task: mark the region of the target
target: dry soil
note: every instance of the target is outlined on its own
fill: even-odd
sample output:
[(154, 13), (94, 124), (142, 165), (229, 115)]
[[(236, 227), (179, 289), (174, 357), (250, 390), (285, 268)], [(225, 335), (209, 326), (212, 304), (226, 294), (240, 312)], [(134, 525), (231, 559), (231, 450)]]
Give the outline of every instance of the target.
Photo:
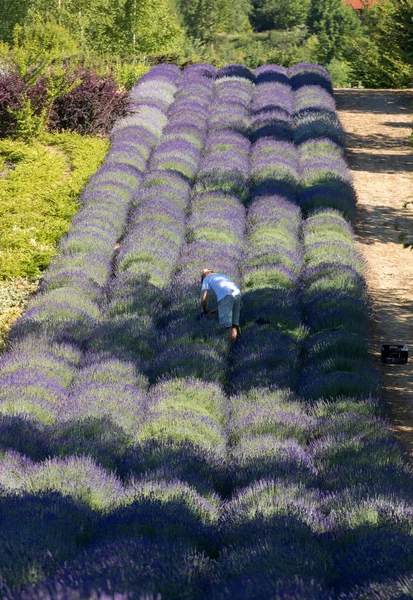
[[(371, 342), (373, 359), (380, 370), (383, 397), (388, 407), (391, 427), (413, 462), (413, 250), (405, 249), (397, 239), (401, 231), (413, 242), (413, 204), (403, 210), (403, 203), (413, 199), (413, 150), (410, 139), (413, 121), (413, 90), (378, 90), (338, 89), (334, 92), (339, 116), (347, 135), (346, 157), (352, 174), (358, 198), (355, 226), (356, 242), (366, 261), (366, 275), (372, 306), (372, 321)], [(406, 365), (383, 365), (380, 359), (382, 343), (403, 343), (409, 346), (409, 359)]]

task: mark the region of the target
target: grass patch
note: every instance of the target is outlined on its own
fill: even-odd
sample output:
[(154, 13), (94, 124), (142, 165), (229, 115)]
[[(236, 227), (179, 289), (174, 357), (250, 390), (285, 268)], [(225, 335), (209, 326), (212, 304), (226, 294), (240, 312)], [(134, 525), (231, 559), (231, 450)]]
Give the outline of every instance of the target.
[(37, 283), (43, 271), (56, 253), (56, 248), (60, 239), (68, 230), (71, 220), (79, 206), (78, 197), (83, 187), (102, 162), (109, 146), (107, 139), (70, 133), (46, 134), (32, 144), (6, 139), (0, 140), (0, 202), (2, 209), (0, 216), (0, 229), (2, 233), (0, 240), (0, 352), (4, 349), (11, 324), (23, 313), (28, 298), (37, 288)]
[(0, 281), (12, 278), (26, 277), (32, 280), (39, 277), (56, 251), (57, 244), (62, 235), (67, 232), (72, 218), (78, 208), (78, 196), (89, 177), (95, 172), (102, 161), (108, 149), (108, 142), (102, 138), (84, 137), (77, 134), (47, 134), (39, 141), (28, 144), (18, 141), (0, 140), (0, 155), (9, 166), (0, 181), (0, 200), (2, 207), (0, 218), (0, 228), (2, 232), (0, 243)]
[(20, 278), (7, 281), (0, 281), (0, 353), (6, 348), (6, 340), (12, 323), (24, 312), (29, 296), (37, 290), (38, 284), (37, 280), (32, 281), (26, 278)]

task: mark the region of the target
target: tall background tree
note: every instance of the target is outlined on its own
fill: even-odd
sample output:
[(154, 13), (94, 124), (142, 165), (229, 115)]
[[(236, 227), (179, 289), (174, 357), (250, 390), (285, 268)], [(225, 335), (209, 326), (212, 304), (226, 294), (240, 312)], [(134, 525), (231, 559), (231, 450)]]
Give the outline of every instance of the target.
[(0, 40), (10, 44), (13, 42), (13, 32), (15, 25), (24, 23), (31, 5), (31, 0), (0, 0)]
[(206, 41), (211, 41), (218, 33), (222, 33), (228, 31), (230, 27), (232, 14), (232, 8), (230, 3), (225, 0), (180, 0), (180, 9), (187, 31), (191, 37)]
[(329, 63), (332, 59), (341, 57), (347, 45), (350, 38), (360, 31), (361, 25), (358, 17), (355, 11), (342, 0), (312, 0), (308, 16), (307, 22), (310, 32), (317, 35), (319, 44), (319, 61), (325, 64)]
[(186, 31), (190, 37), (205, 41), (211, 41), (217, 34), (231, 32), (250, 31), (249, 15), (252, 9), (250, 0), (234, 0), (230, 2), (227, 0), (177, 0), (177, 5)]
[(128, 0), (127, 5), (125, 29), (129, 35), (129, 43), (126, 47), (127, 53), (132, 55), (165, 54), (178, 52), (181, 43), (182, 44), (184, 33), (179, 23), (178, 16), (174, 10), (175, 6), (170, 0)]
[(234, 0), (231, 2), (233, 15), (232, 18), (232, 31), (237, 32), (252, 32), (252, 29), (250, 21), (250, 17), (252, 13), (253, 8), (250, 0)]
[(54, 20), (62, 27), (68, 30), (73, 38), (78, 42), (80, 48), (101, 51), (112, 51), (117, 45), (116, 25), (123, 10), (124, 0), (30, 0), (30, 6), (25, 22), (31, 22), (38, 14), (45, 20), (50, 19)]
[(182, 42), (183, 32), (172, 0), (0, 0), (7, 9), (2, 15), (6, 15), (0, 30), (1, 39), (11, 44), (13, 37), (13, 29), (16, 24), (27, 24), (34, 23), (38, 15), (44, 20), (53, 20), (60, 26), (66, 29), (78, 44), (81, 50), (126, 55), (166, 54), (177, 50)]
[(326, 65), (332, 74), (335, 86), (360, 85), (364, 87), (411, 87), (413, 77), (413, 0), (383, 0), (364, 10), (361, 17), (343, 0), (0, 0), (0, 41), (13, 47), (13, 33), (16, 25), (35, 28), (39, 18), (45, 23), (49, 21), (60, 27), (62, 39), (74, 41), (83, 64), (95, 64), (107, 71), (113, 64), (128, 77), (127, 70), (130, 65), (130, 81), (135, 77), (134, 69), (138, 63), (151, 64), (160, 60), (169, 60), (182, 65), (192, 62), (207, 61), (219, 65), (231, 62), (240, 62), (252, 67), (268, 62), (277, 62), (285, 66), (301, 61), (316, 62)]
[(372, 7), (371, 12), (376, 22), (372, 28), (374, 37), (380, 48), (386, 48), (388, 53), (393, 53), (400, 59), (407, 63), (413, 61), (413, 0), (384, 0)]
[(353, 80), (363, 87), (370, 88), (407, 88), (412, 86), (413, 80), (413, 0), (381, 0), (381, 1), (364, 10), (362, 16), (363, 30), (355, 33), (349, 40), (346, 59), (351, 65)]
[(251, 18), (252, 25), (256, 31), (266, 31), (274, 29), (281, 30), (286, 29), (305, 24), (307, 19), (312, 0), (253, 0), (253, 8)]

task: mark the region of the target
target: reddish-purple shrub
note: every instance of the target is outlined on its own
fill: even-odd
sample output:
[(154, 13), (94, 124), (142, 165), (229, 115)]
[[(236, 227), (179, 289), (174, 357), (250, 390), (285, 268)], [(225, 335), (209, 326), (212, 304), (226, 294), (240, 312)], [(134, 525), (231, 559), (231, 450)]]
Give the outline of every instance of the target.
[(21, 105), (21, 101), (24, 88), (24, 84), (18, 74), (13, 72), (0, 76), (0, 138), (12, 134), (14, 126), (13, 118), (8, 109), (18, 109)]
[(127, 113), (127, 93), (119, 91), (113, 78), (100, 79), (94, 71), (84, 70), (74, 75), (81, 78), (81, 83), (68, 93), (56, 99), (51, 114), (50, 125), (51, 129), (60, 130), (70, 130), (86, 134), (106, 133), (110, 130), (115, 120)]
[(45, 105), (48, 100), (47, 87), (47, 77), (41, 77), (36, 83), (29, 88), (27, 92), (28, 96), (31, 101), (31, 105), (33, 109), (36, 114), (40, 114)]
[[(100, 79), (95, 72), (86, 70), (78, 71), (73, 77), (81, 78), (81, 83), (70, 92), (56, 99), (51, 110), (49, 126), (51, 130), (70, 130), (85, 134), (108, 133), (116, 119), (125, 115), (127, 111), (128, 95), (117, 88), (115, 80), (111, 77)], [(15, 110), (21, 108), (23, 95), (25, 91), (25, 84), (18, 74), (12, 72), (0, 77), (0, 137), (12, 135), (15, 127), (14, 119), (9, 109)], [(47, 100), (47, 79), (42, 77), (26, 91), (35, 113), (39, 115)]]

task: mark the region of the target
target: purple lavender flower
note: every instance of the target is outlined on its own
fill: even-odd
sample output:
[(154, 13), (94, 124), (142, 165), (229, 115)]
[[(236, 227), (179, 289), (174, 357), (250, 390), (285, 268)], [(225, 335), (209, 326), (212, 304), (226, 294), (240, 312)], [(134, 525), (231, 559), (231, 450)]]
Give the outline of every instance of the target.
[(310, 108), (297, 113), (294, 119), (294, 132), (293, 134), (294, 142), (298, 145), (311, 139), (329, 139), (335, 144), (345, 146), (345, 135), (337, 115), (334, 110), (320, 110), (316, 108), (312, 109)]
[(312, 419), (307, 417), (304, 413), (296, 415), (290, 411), (284, 412), (281, 408), (278, 410), (255, 407), (254, 411), (250, 410), (245, 416), (233, 417), (230, 424), (229, 436), (233, 445), (238, 445), (244, 438), (270, 435), (277, 439), (283, 440), (292, 439), (304, 444), (308, 442), (312, 435), (314, 430), (314, 423)]
[(306, 545), (317, 541), (317, 534), (328, 531), (330, 527), (329, 523), (321, 511), (323, 496), (317, 489), (307, 488), (301, 484), (285, 485), (282, 480), (269, 479), (257, 481), (236, 493), (224, 507), (222, 518), (224, 538), (227, 544), (236, 544), (240, 547), (267, 539), (282, 543), (293, 539), (297, 543), (299, 539)]
[(207, 78), (214, 79), (217, 71), (215, 67), (210, 64), (205, 64), (200, 63), (196, 64), (190, 65), (184, 69), (184, 77), (188, 78), (188, 80), (191, 78), (202, 77), (200, 76)]
[[(411, 568), (411, 477), (379, 411), (377, 374), (369, 363), (365, 285), (362, 259), (355, 249), (353, 231), (347, 220), (354, 210), (355, 194), (342, 153), (343, 131), (335, 111), (329, 76), (322, 67), (303, 63), (287, 69), (269, 64), (252, 72), (242, 66), (193, 65), (182, 71), (174, 65), (158, 65), (131, 90), (130, 115), (114, 126), (108, 158), (81, 195), (81, 206), (27, 313), (11, 333), (13, 348), (1, 362), (2, 507), (10, 557), (0, 554), (8, 586), (26, 586), (33, 568), (46, 583), (25, 591), (29, 596), (81, 594), (172, 593), (177, 597), (252, 598), (277, 595), (287, 598), (327, 598), (340, 594), (355, 594), (356, 587), (398, 576)], [(206, 265), (230, 275), (243, 287), (242, 336), (230, 356), (217, 322), (197, 322), (200, 272)], [(218, 557), (213, 567), (199, 552)], [(68, 559), (55, 578), (50, 579), (57, 564)], [(100, 543), (79, 556), (79, 546)], [(49, 547), (57, 562), (47, 557)]]
[(233, 80), (225, 78), (223, 79), (217, 80), (216, 88), (216, 97), (218, 101), (227, 104), (225, 105), (239, 104), (247, 108), (248, 108), (251, 100), (251, 84), (245, 80), (238, 79)]
[(155, 379), (160, 376), (168, 374), (171, 377), (191, 377), (200, 378), (210, 382), (217, 381), (223, 382), (225, 378), (225, 359), (221, 354), (214, 349), (202, 343), (197, 344), (193, 343), (187, 347), (178, 346), (169, 348), (160, 354), (153, 362), (151, 366), (152, 378)]
[(202, 551), (215, 552), (217, 541), (216, 528), (219, 502), (216, 497), (205, 499), (188, 485), (176, 480), (164, 481), (147, 481), (143, 480), (132, 482), (128, 489), (127, 496), (118, 510), (114, 511), (101, 521), (101, 541), (123, 539), (126, 531), (129, 539), (141, 539), (143, 535), (160, 542), (175, 542), (178, 538), (180, 547), (196, 549)]
[(225, 66), (218, 69), (216, 75), (217, 79), (222, 78), (236, 78), (245, 79), (249, 81), (254, 82), (255, 78), (253, 73), (248, 68), (243, 65), (237, 64), (230, 64)]
[(335, 111), (335, 102), (332, 94), (327, 91), (320, 86), (316, 85), (304, 85), (295, 90), (294, 97), (294, 107), (296, 113), (303, 110), (316, 108), (324, 110)]
[(265, 478), (283, 479), (287, 484), (300, 483), (310, 486), (315, 486), (317, 481), (316, 477), (317, 472), (309, 453), (294, 439), (281, 440), (271, 434), (261, 434), (248, 437), (243, 437), (239, 442), (230, 452), (230, 475), (233, 486), (237, 489), (245, 487), (253, 482)]
[[(135, 540), (119, 540), (95, 546), (79, 553), (76, 558), (66, 563), (50, 578), (24, 590), (19, 595), (19, 600), (81, 600), (87, 598), (98, 600), (127, 600), (131, 598), (131, 593), (140, 600), (159, 600), (160, 596), (179, 597), (188, 599), (200, 595), (200, 591), (212, 572), (212, 563), (206, 556), (191, 549), (182, 548), (181, 544), (175, 544), (174, 540), (155, 542), (148, 537)], [(129, 590), (124, 593), (119, 590)]]
[(248, 158), (251, 147), (249, 140), (242, 134), (232, 130), (218, 130), (210, 132), (205, 140), (205, 155), (209, 155), (211, 153), (216, 154), (222, 152), (233, 151)]
[(51, 576), (59, 563), (75, 556), (85, 544), (90, 543), (94, 536), (96, 523), (90, 510), (78, 502), (55, 493), (33, 494), (3, 496), (0, 502), (0, 508), (2, 523), (2, 543), (0, 547), (0, 560), (2, 567), (2, 578), (1, 591), (8, 597), (17, 597), (19, 589), (45, 577)]
[(159, 80), (165, 79), (166, 81), (177, 82), (181, 76), (181, 71), (179, 67), (173, 64), (167, 63), (159, 63), (153, 67), (139, 79), (137, 85), (138, 85), (149, 80), (156, 79), (154, 80), (161, 79)]
[(256, 82), (257, 86), (261, 86), (263, 83), (270, 82), (278, 82), (290, 85), (290, 82), (288, 74), (288, 70), (284, 67), (277, 65), (268, 64), (270, 65), (263, 65), (257, 68), (253, 71), (256, 78)]
[[(242, 600), (273, 598), (279, 598), (285, 600), (334, 600), (335, 594), (329, 590), (328, 584), (315, 578), (315, 574), (308, 565), (308, 557), (305, 551), (292, 545), (288, 548), (281, 550), (279, 543), (271, 544), (267, 541), (262, 542), (239, 550), (235, 548), (224, 555), (219, 565), (218, 582), (214, 583), (210, 597), (216, 600), (229, 600), (235, 598)], [(300, 573), (294, 576), (287, 572), (288, 566), (284, 567), (284, 559), (288, 562), (288, 555), (293, 556), (298, 562), (302, 561), (308, 567), (308, 580), (297, 564), (296, 568)], [(314, 566), (316, 559), (312, 553), (310, 563)], [(324, 561), (324, 557), (317, 553), (317, 557)]]
[(327, 70), (320, 65), (317, 65), (305, 63), (299, 63), (294, 65), (288, 69), (289, 80), (291, 85), (294, 90), (298, 90), (306, 86), (317, 86), (325, 89), (328, 93), (333, 94), (333, 88), (331, 78)]
[(291, 88), (288, 84), (262, 81), (263, 82), (256, 86), (252, 94), (252, 101), (251, 108), (253, 113), (265, 109), (275, 110), (280, 109), (283, 113), (285, 117), (294, 113), (293, 104), (293, 96), (291, 92)]

